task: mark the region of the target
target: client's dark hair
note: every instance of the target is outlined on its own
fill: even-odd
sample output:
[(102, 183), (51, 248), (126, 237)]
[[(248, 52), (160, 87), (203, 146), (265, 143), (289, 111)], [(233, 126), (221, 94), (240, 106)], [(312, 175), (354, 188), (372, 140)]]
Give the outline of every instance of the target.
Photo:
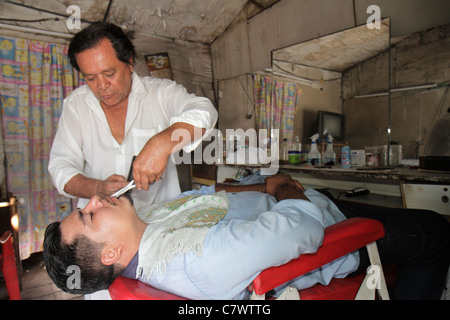
[[(73, 294), (87, 294), (108, 288), (111, 284), (123, 271), (125, 267), (115, 264), (107, 266), (101, 262), (101, 251), (103, 244), (97, 243), (82, 235), (77, 236), (72, 243), (68, 244), (63, 242), (60, 226), (60, 222), (54, 222), (46, 228), (43, 249), (44, 260), (48, 274), (57, 287), (66, 292)], [(75, 270), (79, 270), (79, 275), (75, 274)], [(79, 276), (79, 279), (75, 279), (74, 276)], [(77, 284), (74, 280), (79, 281)]]
[(80, 53), (88, 49), (93, 48), (98, 45), (100, 41), (106, 38), (110, 41), (116, 53), (118, 60), (128, 64), (130, 63), (130, 59), (132, 59), (132, 64), (135, 65), (135, 59), (136, 55), (134, 46), (130, 40), (120, 27), (110, 23), (100, 22), (95, 22), (90, 25), (75, 35), (72, 39), (69, 46), (68, 53), (69, 58), (72, 65), (76, 70), (80, 71), (80, 69), (76, 59), (76, 54)]

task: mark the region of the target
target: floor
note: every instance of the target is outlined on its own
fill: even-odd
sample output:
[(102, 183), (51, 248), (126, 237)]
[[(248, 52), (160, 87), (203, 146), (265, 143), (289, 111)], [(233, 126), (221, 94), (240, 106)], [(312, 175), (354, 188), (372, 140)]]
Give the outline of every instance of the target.
[[(85, 300), (83, 295), (78, 296), (69, 294), (62, 291), (55, 286), (49, 277), (46, 271), (42, 256), (42, 253), (34, 253), (27, 259), (22, 261), (22, 277), (21, 298), (24, 300)], [(4, 282), (2, 277), (0, 275), (0, 300), (9, 300)]]

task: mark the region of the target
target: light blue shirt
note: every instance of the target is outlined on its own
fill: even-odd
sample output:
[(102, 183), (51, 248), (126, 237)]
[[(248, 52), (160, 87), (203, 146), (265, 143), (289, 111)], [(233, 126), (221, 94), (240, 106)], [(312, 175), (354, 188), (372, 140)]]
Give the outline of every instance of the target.
[[(325, 227), (345, 219), (343, 215), (328, 198), (313, 190), (306, 190), (305, 195), (312, 201), (288, 199), (278, 202), (270, 195), (258, 192), (229, 193), (230, 207), (224, 219), (210, 229), (204, 241), (203, 253), (199, 256), (192, 253), (178, 255), (167, 263), (165, 272), (150, 276), (145, 267), (145, 256), (139, 255), (139, 267), (137, 273), (139, 280), (161, 290), (192, 299), (246, 299), (250, 296), (247, 287), (262, 270), (285, 263), (303, 254), (316, 252), (322, 242)], [(289, 283), (299, 289), (307, 288), (317, 283), (328, 284), (333, 277), (344, 277), (355, 270), (359, 263), (359, 257), (356, 251), (323, 267), (298, 278)], [(215, 191), (213, 186), (187, 192), (182, 195), (197, 194), (209, 194)]]

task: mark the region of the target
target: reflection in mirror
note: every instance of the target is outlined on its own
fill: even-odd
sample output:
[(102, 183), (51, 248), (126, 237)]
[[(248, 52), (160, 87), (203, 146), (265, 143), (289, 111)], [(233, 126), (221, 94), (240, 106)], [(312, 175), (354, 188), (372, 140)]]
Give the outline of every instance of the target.
[[(376, 111), (377, 124), (372, 129), (370, 133), (360, 132), (361, 126), (368, 127), (362, 123), (373, 122), (373, 116), (364, 116), (365, 112), (351, 110), (351, 114), (347, 114), (346, 100), (353, 99), (357, 95), (389, 91), (389, 63), (381, 64), (381, 68), (376, 70), (373, 79), (373, 86), (364, 88), (356, 88), (357, 84), (348, 76), (347, 72), (364, 61), (383, 54), (389, 47), (390, 38), (389, 33), (390, 23), (389, 19), (383, 19), (380, 25), (380, 29), (370, 29), (365, 25), (353, 28), (284, 48), (274, 50), (272, 54), (272, 69), (264, 71), (270, 73), (275, 77), (280, 77), (298, 82), (301, 87), (303, 94), (299, 102), (298, 110), (295, 120), (294, 135), (299, 135), (304, 143), (310, 142), (309, 138), (317, 127), (318, 111), (324, 111), (345, 114), (346, 118), (346, 135), (349, 143), (362, 148), (367, 144), (375, 144), (387, 145), (389, 140), (388, 134), (389, 102), (386, 98), (381, 102)], [(376, 137), (377, 141), (372, 140)]]
[(319, 110), (343, 113), (346, 119), (346, 137), (352, 149), (363, 150), (369, 147), (381, 147), (383, 151), (390, 148), (392, 152), (386, 152), (384, 163), (395, 167), (400, 157), (404, 159), (405, 163), (419, 165), (418, 159), (424, 155), (425, 138), (433, 123), (446, 114), (450, 98), (448, 64), (450, 57), (449, 43), (450, 39), (449, 24), (391, 38), (390, 28), (392, 21), (384, 19), (381, 24), (381, 29), (372, 29), (362, 26), (273, 51), (272, 69), (265, 72), (272, 72), (273, 76), (287, 75), (292, 82), (294, 77), (303, 79), (299, 82), (303, 94), (300, 100), (295, 121), (294, 135), (300, 135), (303, 143), (307, 143)]

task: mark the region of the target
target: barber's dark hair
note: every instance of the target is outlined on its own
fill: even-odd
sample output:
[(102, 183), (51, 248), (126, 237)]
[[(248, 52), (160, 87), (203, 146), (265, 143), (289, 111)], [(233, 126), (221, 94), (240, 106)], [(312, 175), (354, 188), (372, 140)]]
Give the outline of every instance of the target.
[[(46, 228), (43, 249), (44, 260), (47, 271), (50, 277), (57, 287), (66, 292), (73, 294), (89, 294), (101, 290), (107, 289), (112, 283), (123, 271), (124, 267), (117, 264), (107, 266), (102, 263), (100, 254), (103, 244), (97, 243), (82, 235), (77, 236), (72, 243), (68, 244), (63, 242), (60, 226), (60, 222), (54, 222)], [(74, 269), (68, 268), (72, 266), (79, 267), (79, 285), (75, 285), (69, 278), (74, 275)]]
[(120, 27), (110, 23), (102, 22), (95, 22), (90, 25), (78, 33), (74, 35), (69, 45), (68, 54), (71, 64), (76, 70), (80, 71), (80, 69), (76, 59), (76, 54), (80, 53), (88, 49), (94, 48), (103, 39), (109, 39), (116, 53), (118, 60), (119, 60), (129, 65), (131, 58), (133, 65), (137, 64), (135, 60), (136, 56), (134, 46), (130, 40)]

